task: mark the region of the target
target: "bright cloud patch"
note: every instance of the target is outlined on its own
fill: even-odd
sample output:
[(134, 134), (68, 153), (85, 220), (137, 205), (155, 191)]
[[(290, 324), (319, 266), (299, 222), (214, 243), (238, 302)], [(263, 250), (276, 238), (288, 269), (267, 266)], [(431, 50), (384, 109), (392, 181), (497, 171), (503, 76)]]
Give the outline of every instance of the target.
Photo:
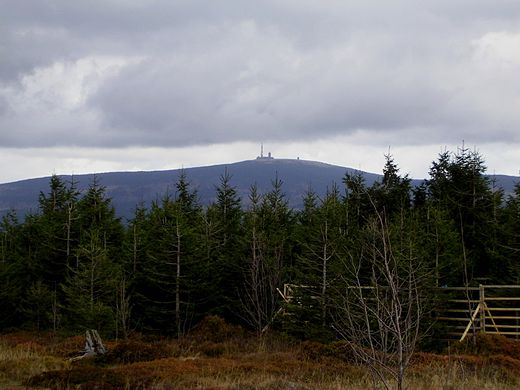
[(97, 132), (104, 131), (99, 127), (98, 114), (84, 105), (91, 95), (108, 79), (115, 76), (124, 67), (139, 60), (134, 58), (102, 57), (87, 57), (71, 62), (56, 62), (49, 66), (34, 69), (31, 73), (23, 75), (18, 82), (0, 89), (0, 97), (7, 108), (0, 117), (0, 128), (17, 130), (4, 132), (2, 146), (16, 146), (22, 142), (29, 146), (50, 146), (62, 144), (81, 144), (83, 141), (85, 146), (92, 143), (89, 139)]
[(489, 66), (506, 67), (516, 67), (520, 66), (520, 33), (503, 32), (490, 32), (486, 34), (479, 39), (473, 42), (475, 49), (475, 59)]
[(36, 68), (32, 73), (24, 75), (21, 79), (19, 89), (12, 88), (4, 92), (10, 100), (14, 109), (23, 112), (27, 110), (38, 111), (48, 109), (59, 111), (68, 111), (76, 109), (82, 106), (90, 94), (94, 92), (105, 79), (116, 74), (122, 67), (136, 61), (122, 58), (98, 57), (86, 57), (73, 62), (57, 62), (48, 67)]

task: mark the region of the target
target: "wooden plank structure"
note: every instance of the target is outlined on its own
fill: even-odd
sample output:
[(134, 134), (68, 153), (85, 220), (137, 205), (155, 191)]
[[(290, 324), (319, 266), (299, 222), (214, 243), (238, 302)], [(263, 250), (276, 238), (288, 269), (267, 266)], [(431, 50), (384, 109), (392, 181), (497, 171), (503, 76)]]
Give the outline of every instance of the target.
[[(479, 333), (499, 334), (508, 337), (520, 338), (520, 285), (485, 285), (481, 284), (477, 286), (455, 287), (444, 287), (436, 288), (436, 301), (434, 305), (434, 319), (439, 323), (446, 326), (447, 330), (441, 337), (444, 341), (457, 340), (462, 341), (469, 335)], [(277, 289), (285, 303), (299, 303), (294, 301), (295, 296), (301, 295), (301, 290), (311, 289), (313, 287), (293, 284), (284, 284), (283, 290)], [(362, 289), (370, 289), (374, 287), (366, 286)], [(276, 313), (279, 314), (283, 311), (283, 307)]]
[(520, 285), (481, 285), (477, 287), (447, 287), (438, 289), (439, 295), (446, 295), (443, 308), (439, 310), (436, 319), (440, 322), (448, 325), (449, 330), (446, 338), (462, 341), (470, 334), (483, 333), (503, 335), (509, 337), (519, 338), (520, 334)]

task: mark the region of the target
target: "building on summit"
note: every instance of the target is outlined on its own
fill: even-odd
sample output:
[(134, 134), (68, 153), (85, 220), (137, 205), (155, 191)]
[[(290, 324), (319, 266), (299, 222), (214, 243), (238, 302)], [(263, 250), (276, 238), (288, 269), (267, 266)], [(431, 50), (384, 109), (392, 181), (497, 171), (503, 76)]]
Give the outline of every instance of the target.
[(260, 156), (257, 156), (256, 159), (259, 160), (271, 160), (275, 158), (273, 156), (272, 158), (271, 151), (270, 153), (269, 151), (267, 156), (264, 156), (263, 147), (263, 142), (261, 145), (261, 151)]

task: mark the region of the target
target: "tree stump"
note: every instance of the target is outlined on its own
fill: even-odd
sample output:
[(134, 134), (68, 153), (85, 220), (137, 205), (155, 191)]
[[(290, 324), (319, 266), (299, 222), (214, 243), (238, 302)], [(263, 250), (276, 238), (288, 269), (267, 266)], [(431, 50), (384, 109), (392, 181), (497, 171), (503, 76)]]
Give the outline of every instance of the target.
[(69, 359), (70, 362), (75, 361), (83, 359), (89, 357), (93, 357), (98, 355), (102, 355), (106, 353), (106, 349), (104, 346), (97, 330), (92, 329), (86, 331), (86, 337), (85, 348), (81, 351), (81, 355)]

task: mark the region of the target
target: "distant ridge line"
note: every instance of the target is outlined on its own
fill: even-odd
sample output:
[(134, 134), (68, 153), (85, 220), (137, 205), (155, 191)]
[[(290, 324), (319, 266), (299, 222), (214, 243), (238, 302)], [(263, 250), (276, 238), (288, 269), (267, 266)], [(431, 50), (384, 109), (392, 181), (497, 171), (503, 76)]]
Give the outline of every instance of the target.
[[(101, 185), (105, 186), (107, 196), (112, 198), (117, 214), (124, 218), (131, 218), (137, 205), (142, 202), (147, 206), (169, 193), (173, 193), (180, 172), (185, 172), (190, 183), (197, 190), (201, 205), (207, 205), (215, 201), (216, 193), (215, 189), (218, 185), (221, 177), (225, 170), (231, 175), (231, 185), (235, 187), (245, 207), (247, 204), (251, 184), (256, 184), (260, 193), (264, 193), (272, 189), (272, 181), (276, 176), (283, 181), (282, 189), (286, 195), (290, 208), (301, 208), (303, 204), (302, 198), (310, 188), (322, 197), (334, 182), (340, 186), (346, 173), (360, 173), (368, 185), (381, 178), (381, 175), (350, 168), (312, 160), (275, 158), (271, 157), (224, 164), (184, 168), (147, 171), (123, 171), (66, 175), (57, 175), (67, 181), (74, 177), (80, 191), (86, 191), (94, 175), (98, 178)], [(0, 184), (0, 214), (4, 214), (12, 209), (21, 215), (38, 210), (38, 196), (40, 191), (47, 193), (50, 176), (45, 176)], [(518, 177), (503, 175), (494, 175), (497, 185), (503, 188), (506, 193), (512, 192)], [(412, 185), (419, 185), (423, 179), (414, 179)]]

